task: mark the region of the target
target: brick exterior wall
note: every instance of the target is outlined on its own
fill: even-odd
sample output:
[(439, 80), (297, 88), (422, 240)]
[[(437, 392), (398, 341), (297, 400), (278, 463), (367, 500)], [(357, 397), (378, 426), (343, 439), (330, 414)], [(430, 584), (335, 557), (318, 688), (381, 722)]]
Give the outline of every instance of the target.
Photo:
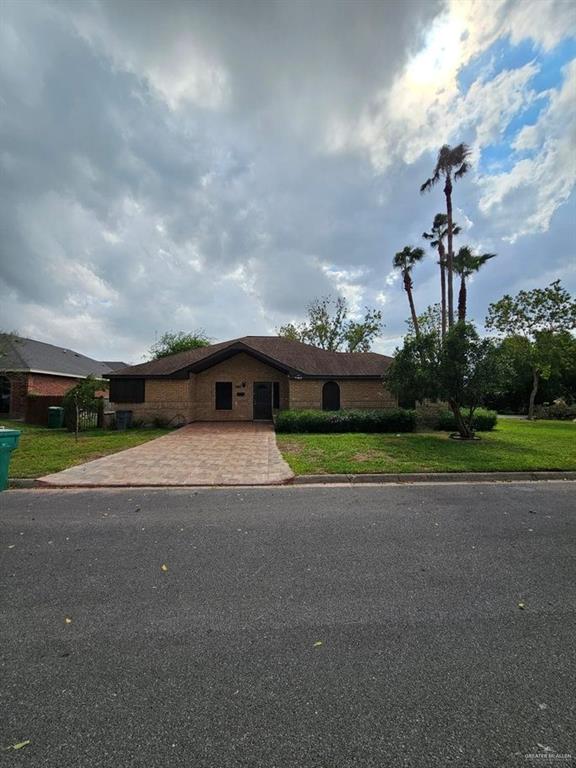
[(147, 379), (145, 383), (145, 401), (141, 403), (111, 403), (111, 408), (116, 411), (127, 410), (133, 411), (133, 420), (152, 423), (157, 419), (176, 425), (184, 424), (193, 420), (192, 407), (192, 396), (193, 392), (192, 383), (189, 379)]
[(397, 398), (387, 391), (380, 380), (364, 379), (366, 380), (354, 379), (297, 380), (291, 379), (289, 383), (289, 408), (294, 409), (312, 409), (317, 410), (322, 408), (322, 389), (326, 381), (336, 381), (340, 387), (340, 409), (377, 409), (397, 407)]
[[(253, 420), (253, 382), (279, 382), (280, 394), (280, 409), (288, 408), (288, 377), (276, 369), (263, 363), (244, 353), (240, 353), (202, 372), (194, 375), (194, 420), (210, 421)], [(215, 382), (232, 382), (232, 411), (215, 410)]]
[(50, 396), (63, 396), (74, 386), (78, 383), (79, 379), (71, 377), (56, 376), (52, 376), (44, 374), (36, 374), (32, 373), (28, 375), (28, 381), (27, 394), (32, 394)]
[(10, 413), (6, 416), (19, 419), (25, 417), (27, 397), (31, 395), (52, 396), (63, 396), (78, 382), (77, 378), (58, 376), (54, 376), (47, 374), (23, 373), (8, 373), (3, 375), (7, 376), (11, 383)]

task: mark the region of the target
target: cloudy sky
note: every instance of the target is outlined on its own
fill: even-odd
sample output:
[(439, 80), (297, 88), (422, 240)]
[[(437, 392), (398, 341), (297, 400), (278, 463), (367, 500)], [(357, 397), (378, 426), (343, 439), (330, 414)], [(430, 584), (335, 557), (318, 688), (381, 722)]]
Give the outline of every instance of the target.
[[(136, 0), (3, 1), (0, 22), (0, 327), (102, 358), (140, 362), (155, 336), (167, 330), (204, 328), (215, 341), (247, 334), (272, 334), (281, 323), (302, 318), (306, 304), (315, 296), (345, 295), (356, 312), (367, 305), (382, 308), (386, 326), (375, 349), (392, 352), (404, 331), (408, 308), (399, 281), (390, 271), (393, 254), (407, 244), (422, 245), (421, 234), (444, 204), (441, 188), (421, 197), (418, 186), (431, 174), (439, 145), (466, 141), (474, 148), (473, 170), (455, 186), (456, 219), (466, 230), (459, 243), (499, 253), (470, 286), (470, 312), (481, 323), (488, 303), (506, 292), (543, 285), (558, 277), (576, 292), (575, 207), (576, 4), (560, 0)], [(418, 310), (438, 300), (437, 269), (432, 253), (414, 274)]]

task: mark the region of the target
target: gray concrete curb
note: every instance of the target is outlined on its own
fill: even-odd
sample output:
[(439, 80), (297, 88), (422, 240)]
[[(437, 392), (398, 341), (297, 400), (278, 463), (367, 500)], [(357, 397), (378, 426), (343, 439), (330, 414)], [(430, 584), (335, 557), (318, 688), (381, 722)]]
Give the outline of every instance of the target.
[(393, 473), (371, 474), (359, 474), (351, 475), (345, 474), (303, 475), (295, 477), (291, 482), (292, 485), (333, 484), (401, 483), (406, 484), (422, 482), (496, 482), (568, 480), (576, 481), (576, 471), (520, 471), (516, 472), (477, 472), (433, 473), (409, 473), (397, 474)]
[[(226, 485), (210, 486), (221, 489), (239, 487), (245, 488), (256, 487), (274, 487), (345, 484), (350, 485), (373, 484), (394, 484), (480, 482), (572, 481), (576, 481), (576, 471), (520, 471), (516, 472), (411, 473), (397, 474), (393, 473), (348, 475), (344, 474), (301, 475), (277, 484), (264, 486), (254, 485)], [(181, 489), (207, 486), (172, 486), (168, 485), (134, 486), (129, 485), (121, 486), (75, 485), (63, 486), (49, 485), (32, 478), (15, 478), (9, 480), (9, 489), (40, 489), (55, 490), (74, 489), (87, 490), (104, 489), (108, 490), (132, 488), (172, 488)]]
[(37, 480), (33, 478), (10, 478), (8, 482), (8, 489), (27, 488), (33, 488), (38, 487)]

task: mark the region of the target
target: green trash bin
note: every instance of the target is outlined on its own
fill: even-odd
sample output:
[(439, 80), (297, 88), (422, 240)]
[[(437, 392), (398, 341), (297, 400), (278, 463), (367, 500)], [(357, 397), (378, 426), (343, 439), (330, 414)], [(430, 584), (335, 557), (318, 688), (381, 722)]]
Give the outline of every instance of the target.
[(11, 454), (14, 449), (18, 447), (20, 431), (11, 429), (5, 429), (0, 427), (0, 491), (5, 490), (8, 486), (8, 472)]
[(64, 407), (57, 407), (53, 406), (48, 408), (48, 428), (62, 428), (64, 425)]

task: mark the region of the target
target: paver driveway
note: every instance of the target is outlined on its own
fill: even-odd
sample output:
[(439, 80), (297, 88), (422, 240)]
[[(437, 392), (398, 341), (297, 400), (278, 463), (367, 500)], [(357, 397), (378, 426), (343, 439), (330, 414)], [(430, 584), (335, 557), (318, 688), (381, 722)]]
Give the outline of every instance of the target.
[(135, 447), (41, 478), (41, 485), (65, 487), (147, 486), (244, 485), (278, 484), (293, 478), (293, 473), (278, 451), (273, 425), (262, 423), (193, 423), (170, 434)]

